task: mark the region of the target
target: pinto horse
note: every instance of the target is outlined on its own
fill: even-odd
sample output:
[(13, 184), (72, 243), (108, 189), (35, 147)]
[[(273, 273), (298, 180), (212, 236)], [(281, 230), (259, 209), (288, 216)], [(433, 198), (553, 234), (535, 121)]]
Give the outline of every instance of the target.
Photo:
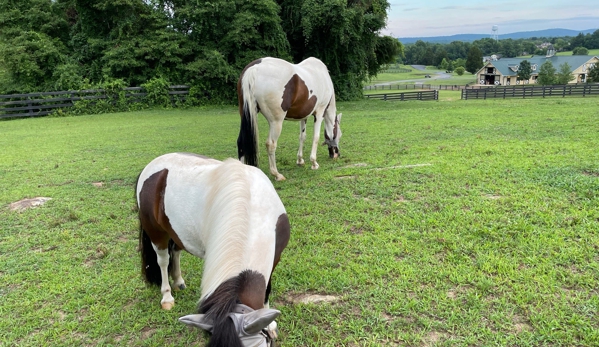
[(300, 122), (299, 148), (297, 155), (297, 165), (304, 165), (303, 147), (306, 136), (306, 119), (313, 114), (315, 118), (313, 140), (310, 158), (313, 169), (318, 169), (319, 165), (316, 161), (316, 155), (322, 121), (325, 120), (325, 142), (329, 148), (329, 156), (336, 159), (339, 154), (339, 140), (341, 136), (340, 122), (342, 114), (336, 114), (334, 87), (325, 64), (318, 59), (311, 57), (295, 65), (277, 58), (267, 57), (252, 62), (245, 67), (238, 81), (237, 88), (241, 123), (238, 141), (238, 155), (241, 161), (249, 165), (258, 166), (258, 136), (257, 113), (262, 112), (269, 124), (269, 133), (266, 145), (268, 153), (270, 173), (278, 180), (285, 180), (284, 176), (278, 172), (275, 159), (277, 141), (281, 133), (283, 120), (294, 120)]
[(212, 334), (209, 346), (269, 346), (276, 335), (274, 319), (279, 315), (279, 311), (269, 309), (268, 300), (271, 288), (271, 276), (290, 237), (290, 227), (286, 211), (270, 180), (262, 171), (231, 158), (223, 162), (198, 155), (187, 153), (172, 153), (160, 156), (149, 163), (139, 175), (136, 191), (140, 223), (140, 248), (142, 259), (142, 273), (147, 282), (161, 287), (163, 309), (169, 310), (174, 306), (174, 301), (169, 283), (169, 273), (172, 278), (175, 289), (184, 289), (185, 285), (180, 268), (180, 252), (184, 250), (204, 260), (199, 307), (199, 314), (182, 317), (180, 321), (206, 330)]

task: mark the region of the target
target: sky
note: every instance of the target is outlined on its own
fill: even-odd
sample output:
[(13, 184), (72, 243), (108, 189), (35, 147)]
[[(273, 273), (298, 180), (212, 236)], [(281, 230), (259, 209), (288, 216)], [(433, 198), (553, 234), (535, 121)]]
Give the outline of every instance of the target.
[(457, 34), (492, 34), (492, 27), (497, 24), (499, 35), (516, 32), (559, 28), (577, 30), (582, 30), (599, 28), (599, 5), (596, 0), (495, 0), (491, 1), (471, 0), (452, 1), (430, 0), (409, 1), (405, 0), (389, 0), (390, 6), (388, 13), (387, 27), (382, 30), (382, 34), (397, 37), (416, 37), (447, 36)]

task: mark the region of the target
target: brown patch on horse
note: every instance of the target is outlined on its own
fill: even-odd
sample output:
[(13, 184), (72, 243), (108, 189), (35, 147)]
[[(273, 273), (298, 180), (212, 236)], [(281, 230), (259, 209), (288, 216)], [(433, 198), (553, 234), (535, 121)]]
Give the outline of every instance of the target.
[(249, 68), (262, 62), (262, 59), (258, 59), (249, 63), (242, 71), (238, 80), (237, 85), (238, 102), (239, 106), (239, 112), (242, 117), (243, 115), (243, 103), (244, 103), (242, 87), (242, 79), (245, 73)]
[(282, 109), (287, 112), (286, 117), (288, 119), (304, 119), (312, 113), (317, 102), (317, 97), (313, 94), (310, 98), (310, 93), (304, 81), (296, 74), (294, 74), (285, 86), (282, 103), (281, 104)]
[(142, 227), (147, 234), (154, 245), (159, 249), (167, 249), (169, 241), (171, 237), (179, 249), (185, 250), (180, 239), (174, 230), (173, 230), (168, 217), (165, 213), (164, 204), (164, 195), (166, 187), (168, 174), (168, 169), (164, 169), (153, 174), (145, 180), (139, 195), (139, 216)]
[(276, 224), (275, 231), (276, 235), (275, 248), (275, 255), (273, 263), (273, 267), (271, 273), (271, 277), (268, 282), (264, 303), (268, 302), (269, 297), (271, 290), (271, 285), (272, 273), (276, 267), (280, 260), (282, 252), (286, 247), (290, 238), (290, 225), (289, 220), (287, 214), (281, 214), (278, 219)]
[(275, 256), (273, 266), (273, 271), (276, 266), (280, 260), (281, 255), (284, 249), (287, 245), (290, 238), (290, 225), (289, 220), (287, 214), (281, 214), (278, 219), (276, 225), (275, 229), (276, 235)]

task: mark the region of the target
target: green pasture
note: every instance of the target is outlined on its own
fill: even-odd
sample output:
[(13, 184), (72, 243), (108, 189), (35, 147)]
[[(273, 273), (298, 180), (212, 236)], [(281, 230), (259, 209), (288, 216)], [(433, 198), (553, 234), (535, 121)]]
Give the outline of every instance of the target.
[[(414, 80), (419, 80), (419, 83), (438, 85), (463, 85), (476, 83), (473, 75), (467, 72), (460, 76), (453, 71), (450, 78), (444, 79), (438, 78), (438, 73), (445, 73), (445, 71), (437, 69), (433, 67), (427, 67), (426, 70), (417, 70), (412, 68), (412, 73), (400, 73), (396, 72), (388, 73), (384, 72), (380, 73), (374, 78), (364, 85), (369, 86), (383, 83), (392, 85), (403, 84), (414, 84)], [(425, 78), (426, 74), (432, 77), (430, 78)]]
[[(286, 207), (292, 228), (291, 240), (274, 275), (271, 306), (283, 311), (278, 320), (280, 346), (599, 346), (599, 98), (463, 101), (443, 92), (442, 102), (388, 102), (372, 100), (338, 103), (342, 118), (341, 159), (330, 161), (325, 148), (319, 148), (319, 170), (295, 166), (299, 123), (285, 122), (277, 151), (278, 168), (288, 181), (273, 183)], [(195, 152), (219, 159), (235, 157), (239, 117), (235, 106), (176, 109), (58, 118), (17, 119), (0, 123), (0, 346), (183, 346), (203, 344), (204, 335), (177, 322), (178, 317), (195, 312), (200, 290), (201, 260), (184, 253), (181, 270), (189, 288), (175, 294), (176, 306), (170, 311), (161, 311), (159, 288), (146, 286), (141, 280), (134, 187), (138, 173), (152, 158), (173, 151)], [(52, 197), (45, 205), (20, 212), (11, 211), (8, 205), (23, 198)], [(301, 303), (305, 295), (325, 295), (326, 302)], [(261, 142), (265, 141), (268, 125), (260, 115)], [(267, 172), (267, 159), (262, 149), (260, 168)]]
[[(599, 49), (590, 49), (588, 53), (588, 55), (594, 56), (595, 55), (599, 55)], [(572, 51), (568, 51), (564, 52), (559, 52), (555, 54), (558, 55), (563, 56), (572, 55)]]

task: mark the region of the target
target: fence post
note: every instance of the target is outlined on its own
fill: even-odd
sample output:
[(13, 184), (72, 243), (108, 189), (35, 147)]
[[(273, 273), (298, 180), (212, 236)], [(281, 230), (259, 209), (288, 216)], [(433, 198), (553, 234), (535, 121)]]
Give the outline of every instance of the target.
[(29, 96), (27, 96), (28, 104), (28, 113), (30, 117), (33, 116), (33, 110), (32, 106), (31, 97)]

